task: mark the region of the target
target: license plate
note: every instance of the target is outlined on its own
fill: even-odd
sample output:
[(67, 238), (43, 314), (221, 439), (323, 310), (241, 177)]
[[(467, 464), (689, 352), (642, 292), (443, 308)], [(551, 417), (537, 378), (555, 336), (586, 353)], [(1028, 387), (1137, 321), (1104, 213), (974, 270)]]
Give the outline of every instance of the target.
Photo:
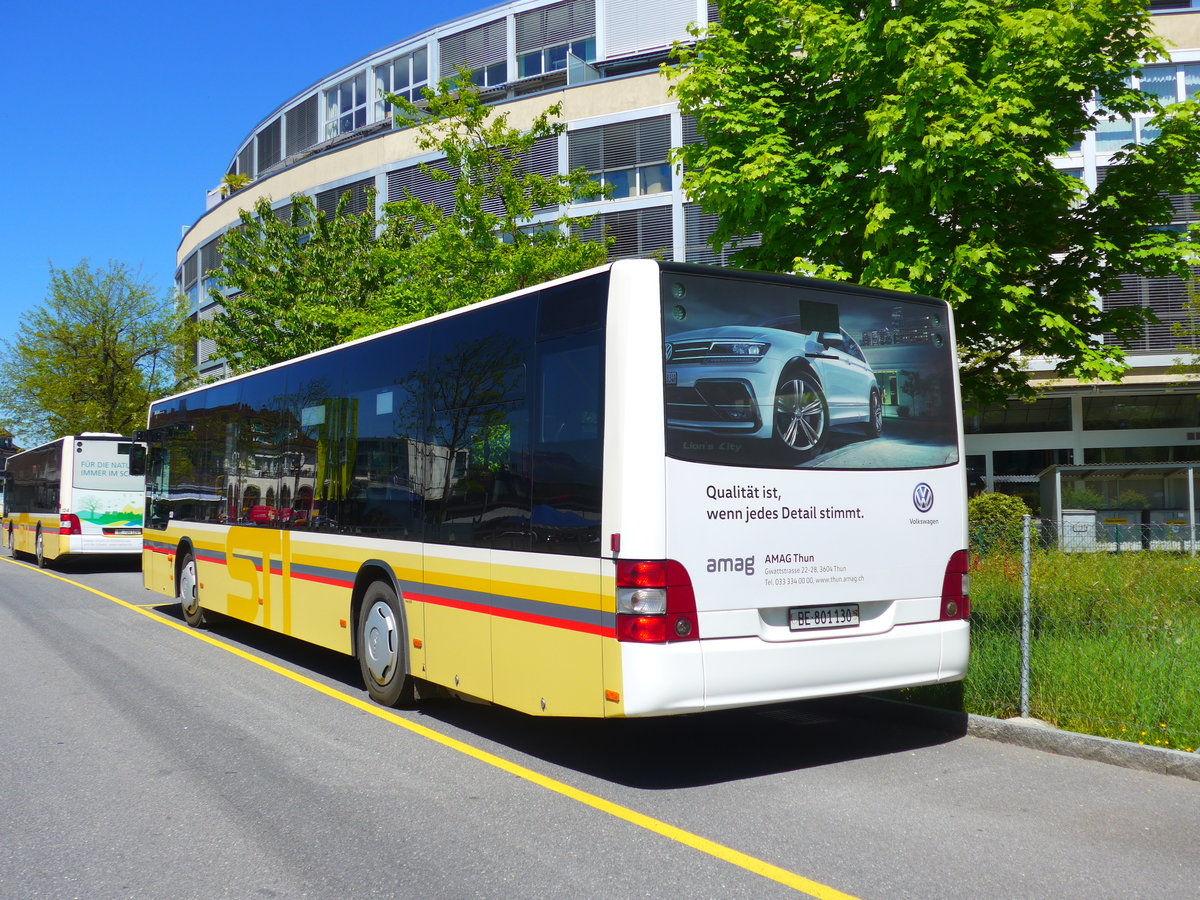
[(113, 529), (112, 533), (116, 535), (138, 535), (141, 533), (140, 529), (128, 528), (119, 528)]
[(789, 626), (792, 631), (801, 631), (821, 629), (841, 628), (857, 626), (860, 622), (859, 604), (840, 604), (831, 605), (789, 608)]

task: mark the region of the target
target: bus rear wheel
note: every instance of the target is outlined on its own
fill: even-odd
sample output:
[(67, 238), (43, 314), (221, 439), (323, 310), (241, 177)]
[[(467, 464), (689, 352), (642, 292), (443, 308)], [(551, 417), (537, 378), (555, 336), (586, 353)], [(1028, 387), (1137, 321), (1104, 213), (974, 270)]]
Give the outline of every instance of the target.
[(409, 706), (414, 702), (415, 690), (413, 677), (408, 674), (404, 622), (399, 600), (391, 585), (382, 581), (375, 581), (368, 587), (361, 606), (357, 631), (357, 654), (363, 679), (369, 696), (384, 707)]
[(178, 585), (178, 594), (180, 602), (181, 612), (185, 622), (192, 627), (200, 627), (205, 624), (205, 615), (198, 598), (198, 579), (195, 558), (192, 553), (187, 552), (183, 557), (179, 572)]
[(46, 568), (47, 564), (44, 552), (44, 540), (42, 531), (40, 529), (36, 532), (35, 543), (35, 555), (37, 567), (42, 569)]

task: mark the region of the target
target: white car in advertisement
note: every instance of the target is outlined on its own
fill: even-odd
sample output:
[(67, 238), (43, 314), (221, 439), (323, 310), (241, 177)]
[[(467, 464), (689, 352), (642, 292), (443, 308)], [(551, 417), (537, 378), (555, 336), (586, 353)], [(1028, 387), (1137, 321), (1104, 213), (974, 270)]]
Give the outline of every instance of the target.
[(783, 316), (756, 326), (732, 325), (700, 329), (671, 335), (664, 346), (668, 428), (771, 441), (780, 453), (799, 464), (821, 454), (832, 430), (854, 425), (846, 431), (862, 438), (879, 438), (883, 428), (882, 400), (874, 371), (856, 341), (843, 329), (836, 331), (804, 330), (800, 316)]

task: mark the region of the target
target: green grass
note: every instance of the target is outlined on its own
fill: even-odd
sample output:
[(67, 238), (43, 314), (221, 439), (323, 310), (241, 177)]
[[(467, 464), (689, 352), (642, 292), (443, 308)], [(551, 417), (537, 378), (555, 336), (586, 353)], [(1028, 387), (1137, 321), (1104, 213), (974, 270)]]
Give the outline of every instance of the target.
[[(1190, 751), (1200, 746), (1200, 562), (1185, 555), (1151, 552), (1112, 554), (1064, 553), (1050, 550), (1033, 553), (1031, 573), (1030, 715), (1068, 730)], [(972, 656), (962, 695), (963, 711), (1002, 718), (1020, 714), (1021, 561), (1019, 554), (995, 554), (976, 559), (971, 570)], [(905, 692), (906, 699), (946, 705), (925, 688)]]

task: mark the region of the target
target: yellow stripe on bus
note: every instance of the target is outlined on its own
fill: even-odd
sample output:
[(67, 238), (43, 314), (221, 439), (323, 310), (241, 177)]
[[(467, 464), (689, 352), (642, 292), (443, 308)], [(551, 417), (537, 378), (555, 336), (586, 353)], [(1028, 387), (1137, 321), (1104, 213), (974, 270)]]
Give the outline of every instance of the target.
[(149, 608), (144, 608), (56, 574), (26, 567), (30, 570), (72, 585), (288, 679), (443, 746), (550, 791), (747, 871), (821, 900), (856, 900), (853, 896), (757, 858), (582, 790), (406, 719), (393, 711), (352, 696), (182, 624), (164, 618)]

